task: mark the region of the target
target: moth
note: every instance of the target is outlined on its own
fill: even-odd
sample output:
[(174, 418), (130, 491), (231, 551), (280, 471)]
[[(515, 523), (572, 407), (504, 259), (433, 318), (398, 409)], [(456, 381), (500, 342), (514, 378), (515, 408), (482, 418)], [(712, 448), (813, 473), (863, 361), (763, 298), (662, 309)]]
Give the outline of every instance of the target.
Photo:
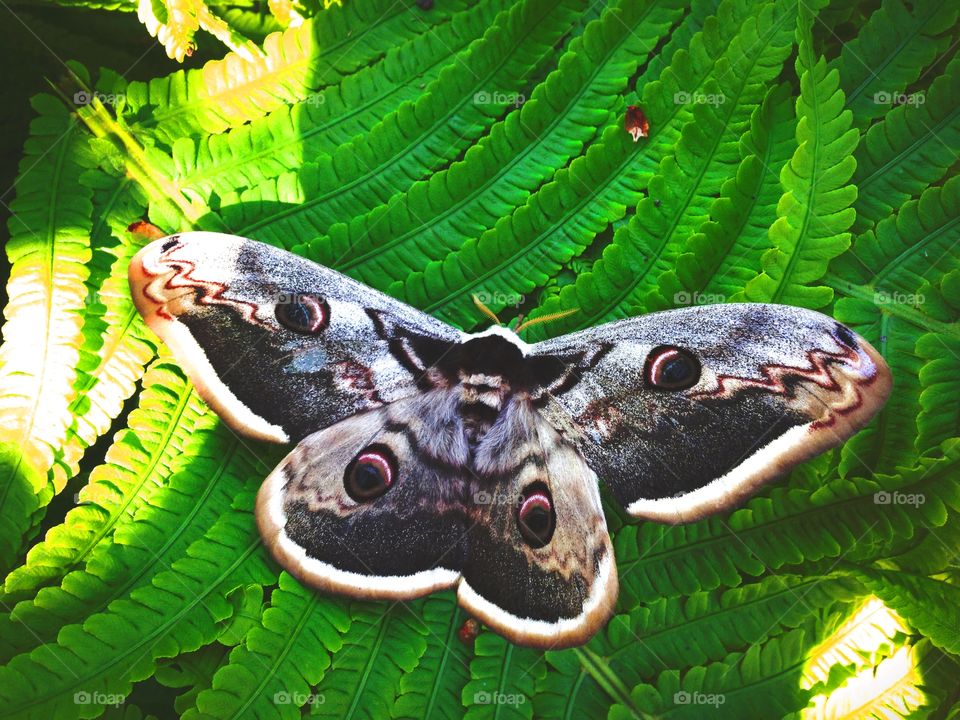
[(618, 593), (616, 564), (601, 505), (598, 477), (632, 517), (666, 523), (690, 522), (733, 507), (800, 462), (844, 442), (879, 410), (892, 388), (886, 361), (863, 338), (825, 315), (793, 307), (763, 304), (696, 306), (624, 319), (531, 345), (499, 324), (477, 333), (464, 332), (331, 270), (264, 243), (217, 233), (190, 232), (154, 240), (137, 254), (128, 267), (132, 298), (149, 327), (168, 345), (206, 401), (236, 433), (259, 440), (296, 445), (258, 490), (255, 513), (262, 539), (278, 563), (308, 586), (360, 598), (407, 599), (451, 587), (467, 613), (518, 644), (556, 648), (585, 643), (611, 616)]

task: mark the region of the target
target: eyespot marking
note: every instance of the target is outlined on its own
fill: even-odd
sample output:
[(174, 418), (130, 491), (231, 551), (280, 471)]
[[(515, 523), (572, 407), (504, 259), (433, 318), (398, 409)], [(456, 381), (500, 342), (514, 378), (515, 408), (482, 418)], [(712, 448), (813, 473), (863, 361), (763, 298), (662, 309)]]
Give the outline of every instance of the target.
[(521, 535), (528, 545), (535, 549), (546, 546), (550, 541), (554, 532), (556, 523), (556, 516), (550, 492), (544, 483), (536, 482), (527, 487), (520, 499), (517, 511), (517, 524)]
[(691, 387), (700, 379), (701, 367), (699, 362), (695, 356), (686, 350), (673, 346), (658, 346), (651, 351), (646, 362), (644, 372), (644, 378), (647, 385), (656, 389), (672, 391), (681, 390)]
[(344, 486), (347, 493), (355, 502), (360, 503), (368, 502), (379, 497), (389, 490), (395, 481), (397, 466), (395, 456), (385, 445), (375, 444), (363, 449), (346, 468), (344, 476)]
[(317, 334), (329, 326), (330, 314), (329, 304), (322, 298), (315, 295), (303, 293), (283, 293), (276, 306), (275, 314), (278, 321), (285, 327), (295, 332), (303, 334)]

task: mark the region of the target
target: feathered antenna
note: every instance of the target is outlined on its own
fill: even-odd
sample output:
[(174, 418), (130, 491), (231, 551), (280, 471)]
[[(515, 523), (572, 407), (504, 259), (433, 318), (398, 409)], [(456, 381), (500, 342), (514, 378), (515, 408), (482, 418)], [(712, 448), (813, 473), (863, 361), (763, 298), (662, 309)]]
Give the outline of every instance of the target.
[(503, 324), (499, 319), (496, 314), (485, 305), (475, 293), (472, 297), (474, 303), (481, 312), (497, 324), (502, 326)]
[(561, 312), (553, 313), (534, 318), (518, 324), (515, 330), (516, 334), (520, 332), (524, 329), (534, 325), (552, 321), (563, 318), (578, 312), (579, 308), (573, 308)]

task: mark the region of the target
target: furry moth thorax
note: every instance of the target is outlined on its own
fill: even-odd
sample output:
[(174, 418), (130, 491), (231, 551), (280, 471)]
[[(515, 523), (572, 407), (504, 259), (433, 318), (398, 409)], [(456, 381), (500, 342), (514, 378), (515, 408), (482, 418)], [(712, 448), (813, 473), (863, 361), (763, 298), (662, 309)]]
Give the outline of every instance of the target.
[(308, 585), (361, 598), (408, 598), (451, 587), (469, 613), (517, 643), (557, 648), (586, 642), (609, 617), (617, 598), (617, 572), (598, 492), (598, 475), (631, 515), (664, 522), (689, 522), (733, 507), (798, 463), (844, 441), (879, 411), (891, 388), (890, 373), (883, 359), (866, 341), (825, 315), (787, 306), (743, 304), (692, 307), (623, 320), (532, 345), (501, 325), (470, 335), (322, 266), (275, 248), (234, 236), (200, 232), (165, 237), (146, 246), (130, 263), (131, 296), (150, 328), (168, 344), (206, 401), (236, 432), (262, 440), (297, 444), (262, 484), (255, 514), (264, 542), (280, 564)]

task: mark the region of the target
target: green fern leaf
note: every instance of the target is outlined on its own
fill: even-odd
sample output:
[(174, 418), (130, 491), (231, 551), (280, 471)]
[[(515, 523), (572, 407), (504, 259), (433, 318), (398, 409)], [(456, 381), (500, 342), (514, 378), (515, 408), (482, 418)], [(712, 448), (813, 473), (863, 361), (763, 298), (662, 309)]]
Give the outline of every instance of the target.
[(397, 699), (391, 711), (391, 717), (414, 717), (429, 720), (436, 718), (454, 719), (463, 715), (460, 700), (462, 690), (470, 678), (470, 653), (465, 643), (457, 635), (467, 615), (459, 608), (453, 593), (442, 593), (426, 598), (421, 607), (423, 621), (428, 631), (426, 648), (415, 670), (402, 676)]
[(769, 91), (761, 106), (754, 111), (749, 132), (740, 141), (740, 163), (733, 177), (723, 184), (719, 197), (710, 207), (710, 218), (701, 225), (697, 232), (687, 238), (676, 260), (676, 269), (664, 272), (658, 279), (658, 293), (648, 295), (645, 304), (649, 310), (664, 309), (678, 305), (697, 304), (734, 299), (754, 275), (762, 254), (769, 247), (768, 226), (782, 191), (777, 177), (793, 151), (794, 123), (786, 100), (788, 89), (786, 85), (778, 85)]
[[(582, 37), (574, 39), (558, 66), (519, 109), (513, 111), (458, 162), (392, 198), (388, 204), (348, 223), (335, 224), (328, 235), (310, 246), (309, 255), (316, 260), (336, 267), (371, 285), (384, 287), (429, 263), (440, 252), (456, 251), (465, 241), (493, 227), (498, 219), (515, 209), (545, 182), (556, 167), (562, 167), (588, 143), (608, 120), (609, 108), (618, 107), (628, 78), (652, 51), (659, 37), (681, 14), (673, 1), (666, 2), (624, 3), (605, 11), (601, 19), (588, 24)], [(489, 298), (490, 307), (498, 308), (494, 298)]]
[[(423, 15), (408, 7), (384, 0), (368, 0), (364, 2), (351, 2), (323, 13), (297, 27), (269, 35), (263, 42), (263, 57), (246, 59), (233, 52), (198, 69), (177, 71), (166, 77), (146, 82), (133, 82), (114, 89), (125, 97), (124, 115), (133, 129), (156, 132), (158, 138), (170, 143), (181, 137), (221, 132), (230, 127), (258, 118), (288, 102), (305, 100), (315, 89), (338, 83), (347, 75), (367, 65), (378, 57), (382, 48), (424, 32), (433, 23), (444, 23), (467, 3), (456, 1)], [(145, 120), (137, 119), (145, 109), (149, 114)]]
[(508, 4), (505, 0), (485, 0), (453, 16), (452, 21), (439, 25), (393, 48), (377, 62), (345, 77), (337, 84), (328, 85), (297, 102), (282, 106), (265, 116), (220, 134), (179, 138), (173, 143), (172, 152), (180, 187), (205, 199), (213, 193), (224, 195), (252, 187), (299, 168), (305, 160), (315, 158), (322, 153), (330, 154), (356, 135), (372, 131), (375, 125), (402, 103), (414, 101), (447, 65), (456, 62), (455, 55), (474, 38), (482, 34)]
[(421, 601), (410, 603), (396, 603), (385, 609), (381, 603), (354, 601), (349, 606), (351, 621), (350, 628), (342, 638), (343, 650), (335, 657), (322, 686), (322, 702), (313, 702), (308, 709), (308, 716), (344, 719), (389, 717), (390, 709), (397, 694), (402, 675), (413, 671), (425, 651), (427, 630), (421, 618)]
[(857, 213), (854, 231), (860, 233), (870, 229), (909, 199), (916, 197), (927, 187), (940, 181), (955, 161), (956, 153), (960, 152), (960, 108), (954, 100), (960, 93), (960, 57), (954, 57), (942, 75), (935, 79), (921, 104), (905, 104), (892, 108), (881, 121), (872, 126), (865, 135), (857, 153), (858, 166), (854, 177), (859, 193), (855, 206)]
[[(229, 227), (282, 247), (323, 235), (339, 219), (369, 210), (389, 199), (401, 187), (452, 161), (485, 131), (518, 93), (522, 94), (530, 72), (529, 57), (554, 56), (553, 48), (574, 18), (574, 0), (528, 0), (502, 13), (481, 40), (469, 46), (455, 64), (448, 66), (415, 104), (405, 103), (367, 133), (338, 148), (335, 153), (304, 164), (295, 177), (280, 177), (274, 185), (223, 199), (222, 220)], [(262, 212), (250, 213), (261, 202)], [(500, 88), (518, 88), (506, 92)], [(270, 203), (264, 203), (268, 191)]]
[(254, 501), (252, 495), (246, 491), (238, 497), (234, 508), (221, 516), (206, 537), (193, 544), (185, 556), (157, 575), (154, 581), (113, 602), (107, 610), (87, 617), (83, 624), (64, 625), (55, 644), (48, 644), (27, 655), (20, 655), (0, 669), (0, 696), (8, 713), (29, 718), (71, 715), (77, 711), (75, 693), (129, 694), (132, 683), (152, 674), (157, 659), (197, 649), (215, 640), (221, 621), (232, 614), (226, 595), (238, 585), (254, 582), (267, 583), (272, 577), (249, 509)]
[(953, 584), (902, 571), (892, 572), (868, 568), (858, 568), (855, 573), (867, 587), (890, 607), (896, 611), (935, 645), (945, 651), (956, 655), (960, 646), (960, 587)]
[(543, 653), (511, 644), (502, 638), (486, 631), (477, 637), (474, 643), (474, 656), (470, 664), (471, 679), (462, 691), (462, 702), (467, 709), (464, 717), (468, 720), (477, 718), (504, 717), (533, 718), (533, 705), (532, 700), (535, 683), (542, 678), (546, 670)]
[[(89, 238), (92, 210), (91, 193), (78, 182), (89, 160), (84, 151), (86, 140), (63, 105), (52, 96), (40, 95), (32, 102), (39, 115), (31, 124), (31, 135), (20, 169), (10, 223), (11, 238), (6, 246), (11, 268), (0, 361), (0, 441), (5, 447), (0, 475), (0, 513), (8, 518), (3, 529), (22, 533), (33, 523), (21, 514), (46, 503), (52, 497), (46, 486), (48, 470), (53, 469), (55, 453), (66, 437), (81, 340), (82, 315), (87, 296), (84, 283), (90, 271), (85, 263), (90, 259)], [(0, 559), (0, 567), (10, 567), (21, 541), (9, 533), (0, 545), (6, 551)], [(62, 490), (67, 480), (62, 471), (55, 471), (51, 476), (54, 491)], [(24, 480), (34, 481), (35, 503), (25, 503)], [(5, 508), (6, 497), (11, 497), (11, 508)]]
[(855, 214), (851, 206), (856, 197), (856, 188), (848, 184), (857, 163), (852, 156), (858, 141), (858, 132), (851, 127), (852, 113), (843, 109), (844, 97), (836, 70), (828, 71), (825, 60), (815, 58), (811, 34), (813, 19), (808, 10), (801, 6), (797, 31), (799, 47), (796, 69), (800, 79), (801, 92), (797, 104), (797, 151), (781, 173), (781, 182), (786, 190), (777, 208), (778, 217), (770, 229), (770, 238), (774, 246), (763, 258), (764, 271), (746, 285), (745, 295), (750, 301), (776, 302), (820, 309), (831, 301), (834, 292), (828, 287), (816, 284), (825, 274), (830, 259), (842, 253), (850, 244), (849, 229)]
[(898, 100), (908, 101), (904, 91), (917, 80), (923, 70), (933, 63), (951, 44), (950, 35), (956, 24), (959, 9), (951, 3), (940, 0), (924, 0), (913, 3), (912, 12), (899, 0), (884, 0), (881, 6), (861, 29), (857, 37), (844, 44), (840, 57), (830, 67), (840, 69), (841, 87), (846, 97), (846, 107), (850, 109), (857, 124), (864, 124), (887, 113)]
[(319, 702), (321, 697), (313, 694), (312, 689), (323, 677), (332, 657), (342, 646), (341, 635), (350, 628), (350, 620), (341, 601), (323, 599), (315, 591), (305, 589), (285, 573), (281, 573), (279, 587), (271, 593), (270, 606), (263, 611), (262, 622), (251, 628), (243, 643), (231, 652), (228, 662), (219, 669), (213, 679), (212, 688), (199, 693), (196, 700), (196, 709), (183, 713), (183, 719), (257, 717), (272, 716), (300, 718), (300, 706)]
[[(427, 266), (423, 272), (414, 273), (390, 291), (413, 304), (466, 328), (477, 320), (467, 289), (498, 297), (507, 286), (523, 296), (546, 282), (550, 274), (579, 252), (610, 223), (622, 217), (626, 211), (638, 199), (655, 166), (632, 141), (618, 118), (586, 152), (561, 171), (516, 211), (474, 242), (470, 241), (444, 259)], [(738, 19), (747, 14), (744, 6), (732, 1), (723, 6), (726, 12), (693, 39), (691, 56), (680, 52), (675, 67), (668, 68), (660, 82), (645, 85), (643, 106), (650, 123), (650, 136), (643, 148), (672, 141), (692, 111), (674, 102), (677, 93), (698, 93), (715, 63), (727, 48), (725, 43), (739, 31)], [(559, 331), (569, 327), (571, 321), (560, 321), (550, 328)], [(544, 307), (543, 312), (568, 309), (564, 307)], [(533, 329), (530, 337), (538, 337), (538, 328)]]
[(7, 575), (3, 589), (7, 595), (38, 591), (39, 587), (81, 565), (95, 546), (136, 513), (167, 480), (175, 459), (181, 455), (203, 407), (176, 366), (162, 360), (153, 366), (144, 379), (144, 390), (140, 397), (140, 407), (129, 416), (127, 429), (121, 431), (106, 455), (106, 462), (91, 473), (89, 482), (78, 494), (78, 507), (70, 511), (63, 523), (51, 529), (45, 540), (31, 548), (25, 564)]

